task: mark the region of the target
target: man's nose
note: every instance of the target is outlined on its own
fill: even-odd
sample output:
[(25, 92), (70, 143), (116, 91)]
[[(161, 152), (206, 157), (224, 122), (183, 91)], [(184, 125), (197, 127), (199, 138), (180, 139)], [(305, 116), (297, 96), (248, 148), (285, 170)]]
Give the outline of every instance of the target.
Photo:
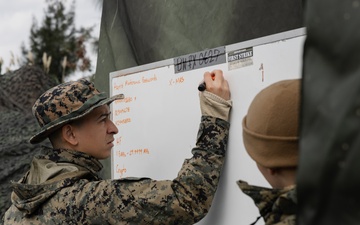
[(109, 120), (110, 124), (109, 123), (108, 133), (117, 134), (118, 133), (118, 129), (115, 125), (111, 120)]

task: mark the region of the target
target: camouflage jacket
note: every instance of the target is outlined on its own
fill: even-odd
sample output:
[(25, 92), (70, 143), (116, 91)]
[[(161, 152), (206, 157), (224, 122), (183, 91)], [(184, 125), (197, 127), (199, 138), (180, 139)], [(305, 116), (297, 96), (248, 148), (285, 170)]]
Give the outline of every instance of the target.
[(258, 208), (261, 216), (264, 220), (266, 225), (295, 225), (296, 223), (297, 200), (296, 195), (296, 190), (295, 186), (290, 186), (283, 189), (273, 189), (255, 186), (252, 186), (247, 183), (243, 181), (237, 181), (239, 186), (244, 193), (251, 197)]
[[(12, 184), (13, 190), (11, 197), (12, 205), (4, 215), (4, 224), (48, 224), (133, 224), (192, 224), (202, 219), (209, 211), (218, 183), (224, 160), (227, 144), (229, 128), (229, 122), (203, 115), (199, 130), (196, 145), (192, 150), (193, 157), (185, 160), (181, 169), (175, 179), (158, 181), (147, 178), (141, 178), (110, 180), (102, 180), (96, 174), (102, 167), (101, 163), (93, 157), (80, 152), (61, 149), (50, 149), (47, 154), (37, 156), (32, 162), (39, 168), (45, 168), (53, 172), (38, 170), (37, 174), (31, 174), (32, 169), (18, 182)], [(40, 174), (44, 175), (36, 178)]]

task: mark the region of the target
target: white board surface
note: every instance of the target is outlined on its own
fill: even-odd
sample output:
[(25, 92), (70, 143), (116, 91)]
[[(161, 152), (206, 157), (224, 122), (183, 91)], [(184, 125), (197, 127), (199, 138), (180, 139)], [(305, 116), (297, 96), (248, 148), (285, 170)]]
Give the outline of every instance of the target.
[[(202, 79), (204, 72), (219, 69), (223, 70), (225, 77), (229, 82), (233, 104), (231, 115), (231, 124), (227, 155), (219, 186), (209, 214), (197, 224), (210, 225), (246, 225), (255, 221), (259, 213), (252, 200), (241, 192), (236, 183), (240, 179), (255, 185), (270, 187), (244, 149), (242, 138), (242, 128), (241, 123), (254, 96), (262, 89), (275, 82), (286, 79), (292, 79), (301, 77), (303, 43), (305, 39), (305, 32), (303, 28), (232, 45), (225, 46), (225, 52), (226, 62), (183, 72), (175, 73), (174, 59), (172, 59), (110, 73), (110, 95), (123, 93), (126, 99), (112, 103), (112, 118), (119, 130), (112, 153), (112, 178), (135, 177), (148, 177), (159, 180), (175, 178), (185, 158), (191, 157), (191, 151), (195, 143), (201, 116), (197, 86)], [(244, 54), (245, 58), (228, 63), (238, 51), (252, 53)], [(265, 224), (262, 220), (256, 224)]]

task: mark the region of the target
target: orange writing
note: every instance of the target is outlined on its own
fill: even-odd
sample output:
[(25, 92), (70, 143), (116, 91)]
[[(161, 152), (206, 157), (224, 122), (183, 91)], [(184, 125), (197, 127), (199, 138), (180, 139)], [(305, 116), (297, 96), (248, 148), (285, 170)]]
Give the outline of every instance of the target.
[(122, 99), (115, 100), (115, 103), (129, 103), (136, 100), (136, 97), (132, 98), (134, 97), (126, 97)]
[(136, 81), (130, 80), (126, 80), (125, 82), (125, 86), (129, 86), (139, 84), (142, 82), (139, 80), (134, 80)]
[(130, 112), (130, 107), (126, 107), (124, 108), (115, 110), (115, 115), (117, 116), (123, 113), (127, 113)]
[(115, 153), (117, 157), (126, 157), (126, 152), (122, 151), (116, 151)]
[(130, 156), (133, 155), (137, 155), (150, 154), (149, 150), (146, 148), (144, 149), (134, 149), (130, 150), (129, 154)]
[(124, 119), (116, 120), (115, 123), (116, 126), (121, 126), (119, 125), (130, 123), (131, 122), (131, 118), (126, 118)]
[(185, 80), (186, 79), (182, 76), (183, 77), (179, 77), (175, 79), (170, 79), (169, 83), (169, 87), (170, 86), (183, 83)]
[(141, 84), (157, 81), (158, 80), (155, 74), (151, 76), (144, 76), (140, 78), (142, 79), (136, 80), (131, 80), (133, 79), (125, 80), (126, 81), (122, 84), (119, 84), (115, 83), (114, 85), (114, 89), (117, 90), (124, 88), (124, 86), (131, 86)]
[(116, 166), (116, 171), (115, 171), (118, 175), (119, 173), (120, 178), (124, 177), (123, 176), (127, 171), (127, 170), (124, 166), (124, 164), (121, 168), (118, 163)]
[(117, 90), (119, 90), (123, 88), (123, 84), (119, 84), (115, 83), (114, 85), (114, 89)]
[(149, 78), (143, 77), (142, 78), (142, 83), (147, 83), (155, 81), (157, 81), (157, 79), (156, 75), (153, 75), (153, 76)]
[(148, 148), (145, 148), (141, 149), (132, 149), (126, 152), (127, 151), (121, 151), (119, 150), (115, 151), (116, 156), (119, 157), (125, 157), (134, 156), (139, 155), (137, 156), (144, 155), (149, 155), (150, 153), (149, 149)]
[(121, 144), (122, 140), (122, 137), (119, 137), (115, 139), (116, 145), (117, 145)]
[(261, 65), (259, 69), (260, 71), (261, 69), (262, 75), (262, 82), (264, 82), (264, 70), (263, 63), (261, 63)]

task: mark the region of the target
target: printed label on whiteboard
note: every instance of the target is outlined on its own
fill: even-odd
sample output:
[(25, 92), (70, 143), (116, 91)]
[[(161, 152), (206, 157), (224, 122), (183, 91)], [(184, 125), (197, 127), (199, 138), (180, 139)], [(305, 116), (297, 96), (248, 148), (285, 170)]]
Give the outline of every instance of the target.
[(226, 63), (225, 48), (224, 46), (218, 48), (210, 49), (195, 53), (174, 58), (174, 69), (175, 73), (185, 72), (188, 71), (205, 67), (210, 66)]
[(228, 53), (228, 69), (231, 70), (240, 68), (253, 65), (253, 48), (251, 47), (249, 48), (232, 51)]

